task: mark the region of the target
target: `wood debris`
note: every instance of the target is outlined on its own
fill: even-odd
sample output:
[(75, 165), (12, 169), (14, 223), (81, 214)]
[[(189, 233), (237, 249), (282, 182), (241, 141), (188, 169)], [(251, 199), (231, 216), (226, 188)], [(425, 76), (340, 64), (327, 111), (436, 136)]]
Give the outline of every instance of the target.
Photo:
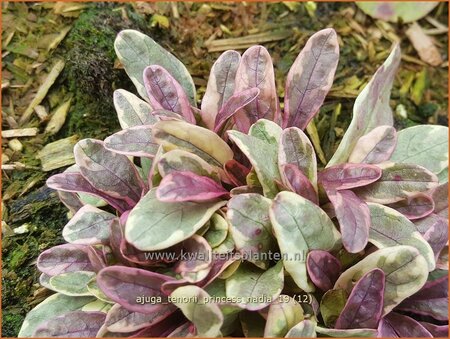
[(73, 152), (73, 148), (78, 140), (78, 136), (75, 135), (70, 137), (58, 140), (54, 142), (47, 144), (42, 150), (38, 152), (37, 158), (41, 160), (42, 170), (47, 171), (71, 165), (75, 163)]
[(45, 132), (46, 133), (50, 135), (53, 135), (57, 133), (62, 127), (66, 119), (68, 111), (69, 111), (71, 102), (72, 99), (69, 99), (58, 107), (51, 117), (46, 127)]
[(406, 34), (409, 39), (418, 53), (420, 59), (429, 64), (433, 66), (438, 66), (442, 64), (443, 60), (439, 51), (433, 41), (423, 30), (415, 21), (408, 29), (406, 32)]
[(59, 75), (63, 69), (65, 64), (64, 60), (58, 60), (54, 65), (44, 81), (37, 91), (36, 95), (27, 108), (21, 117), (19, 121), (21, 125), (25, 124), (31, 116), (33, 112), (35, 107), (40, 104), (47, 94), (50, 88), (56, 80)]
[(5, 138), (12, 138), (25, 137), (36, 136), (38, 133), (38, 128), (24, 128), (22, 129), (18, 129), (6, 130), (2, 131), (2, 137)]
[(244, 36), (244, 37), (222, 39), (205, 42), (208, 52), (218, 52), (233, 49), (238, 50), (245, 49), (254, 45), (266, 43), (276, 41), (283, 40), (293, 34), (290, 30), (281, 30), (283, 31), (271, 32), (266, 32)]

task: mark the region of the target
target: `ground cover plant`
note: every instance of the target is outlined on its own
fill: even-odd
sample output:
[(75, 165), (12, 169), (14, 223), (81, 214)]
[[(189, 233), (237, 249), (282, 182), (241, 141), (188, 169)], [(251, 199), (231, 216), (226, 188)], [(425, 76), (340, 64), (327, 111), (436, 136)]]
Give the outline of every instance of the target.
[(271, 337), (422, 337), (445, 336), (448, 329), (447, 305), (448, 175), (448, 127), (421, 125), (396, 132), (388, 99), (401, 56), (399, 45), (393, 45), (390, 55), (355, 101), (352, 121), (333, 157), (324, 168), (319, 168), (312, 142), (305, 132), (330, 90), (339, 57), (338, 37), (332, 28), (312, 34), (287, 74), (283, 106), (278, 100), (271, 57), (263, 46), (252, 46), (241, 55), (235, 51), (224, 52), (213, 66), (201, 105), (197, 109), (194, 82), (183, 64), (149, 37), (131, 29), (120, 32), (115, 43), (116, 52), (141, 98), (123, 89), (114, 92), (114, 103), (122, 130), (102, 140), (82, 139), (74, 148), (76, 165), (46, 181), (74, 215), (61, 232), (67, 243), (45, 250), (37, 260), (42, 285), (56, 292), (29, 313), (18, 336), (27, 337), (91, 337), (132, 336), (139, 337), (224, 336)]

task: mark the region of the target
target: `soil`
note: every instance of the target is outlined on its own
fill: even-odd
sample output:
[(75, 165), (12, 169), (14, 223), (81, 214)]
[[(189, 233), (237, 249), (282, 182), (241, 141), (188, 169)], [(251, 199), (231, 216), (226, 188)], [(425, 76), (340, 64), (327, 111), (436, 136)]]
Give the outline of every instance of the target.
[[(209, 52), (206, 43), (213, 35), (215, 39), (236, 38), (261, 33), (275, 36), (277, 32), (289, 31), (288, 38), (263, 43), (273, 57), (279, 94), (282, 99), (285, 75), (309, 36), (316, 31), (326, 27), (334, 27), (340, 37), (341, 55), (334, 85), (323, 107), (315, 120), (325, 158), (330, 158), (350, 121), (354, 99), (386, 57), (396, 36), (400, 38), (404, 58), (393, 89), (391, 104), (395, 113), (395, 125), (399, 128), (426, 123), (447, 125), (448, 62), (434, 68), (421, 61), (405, 34), (406, 24), (389, 24), (374, 20), (360, 12), (353, 3), (319, 3), (315, 5), (300, 3), (179, 3), (89, 3), (77, 17), (60, 17), (62, 21), (72, 25), (72, 29), (48, 58), (63, 58), (67, 64), (42, 104), (52, 108), (52, 97), (73, 97), (72, 105), (63, 126), (57, 134), (50, 136), (42, 134), (44, 127), (35, 114), (26, 127), (38, 127), (40, 132), (36, 137), (20, 139), (24, 147), (20, 153), (12, 153), (8, 148), (8, 140), (2, 139), (3, 151), (14, 160), (24, 164), (25, 168), (3, 172), (2, 195), (2, 307), (3, 311), (2, 332), (3, 337), (15, 337), (27, 312), (49, 295), (49, 291), (39, 286), (35, 262), (40, 252), (62, 242), (61, 231), (67, 220), (67, 210), (59, 201), (55, 193), (44, 185), (50, 175), (61, 172), (64, 168), (43, 172), (35, 153), (50, 142), (74, 135), (81, 139), (86, 137), (102, 139), (120, 129), (112, 101), (112, 93), (118, 87), (137, 93), (116, 59), (113, 45), (116, 34), (122, 29), (133, 28), (146, 33), (184, 62), (193, 76), (199, 99), (203, 95), (211, 66), (221, 52)], [(36, 24), (55, 8), (37, 7), (31, 3), (17, 5), (12, 3), (2, 11), (13, 16), (26, 12), (37, 17)], [(448, 3), (441, 3), (429, 16), (442, 23), (447, 23)], [(434, 35), (443, 59), (447, 61), (448, 34)], [(3, 90), (2, 110), (9, 113), (15, 89), (11, 87)], [(5, 63), (14, 61), (18, 54), (12, 51), (3, 60), (2, 68), (9, 70)], [(423, 19), (418, 22), (426, 29), (432, 26), (427, 20)], [(26, 231), (20, 235), (12, 231), (24, 225)], [(7, 122), (3, 120), (2, 129), (11, 129)], [(342, 104), (340, 114), (336, 114), (338, 104)]]

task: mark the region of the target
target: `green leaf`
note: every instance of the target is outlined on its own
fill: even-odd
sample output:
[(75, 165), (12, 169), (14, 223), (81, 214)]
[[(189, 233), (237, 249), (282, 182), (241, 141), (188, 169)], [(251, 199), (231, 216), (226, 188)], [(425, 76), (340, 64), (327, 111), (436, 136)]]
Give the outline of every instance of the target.
[(199, 203), (195, 202), (184, 202), (170, 203), (160, 202), (156, 197), (156, 187), (145, 195), (133, 209), (129, 215), (125, 228), (125, 239), (138, 249), (144, 251), (149, 251), (165, 249), (190, 237), (204, 225), (211, 217), (215, 211), (227, 203), (224, 201), (216, 201)]
[(228, 234), (228, 223), (219, 213), (214, 213), (209, 222), (209, 227), (207, 231), (204, 235), (205, 239), (206, 239), (212, 248), (219, 246), (223, 242), (224, 242)]
[(263, 269), (267, 269), (269, 262), (269, 258), (263, 258), (263, 255), (276, 250), (276, 242), (272, 234), (272, 228), (269, 216), (269, 209), (272, 201), (258, 194), (250, 193), (248, 194), (243, 194), (233, 197), (228, 203), (227, 217), (231, 225), (230, 231), (238, 251), (250, 262)]
[(87, 304), (95, 300), (95, 297), (74, 297), (68, 296), (58, 293), (57, 293), (49, 297), (39, 304), (28, 313), (19, 332), (18, 337), (31, 337), (40, 324), (49, 319), (73, 311), (80, 310)]
[(285, 338), (316, 338), (317, 336), (315, 328), (316, 328), (316, 323), (311, 320), (305, 319), (290, 329), (288, 333), (286, 334)]
[(334, 327), (334, 326), (346, 303), (348, 297), (348, 293), (342, 289), (334, 289), (326, 292), (323, 296), (320, 303), (320, 311), (325, 324), (328, 327)]
[(258, 310), (267, 306), (279, 296), (282, 290), (284, 282), (283, 268), (282, 261), (279, 261), (275, 266), (265, 271), (260, 269), (249, 263), (242, 263), (234, 274), (226, 280), (226, 295), (231, 298), (235, 298), (238, 305), (249, 310)]
[(277, 146), (268, 143), (256, 137), (242, 133), (238, 131), (227, 131), (230, 138), (248, 158), (252, 165), (263, 188), (264, 195), (269, 198), (273, 198), (278, 193), (278, 189), (275, 180), (281, 180), (277, 164)]
[(433, 250), (417, 229), (416, 226), (401, 213), (389, 207), (374, 203), (368, 203), (370, 212), (371, 224), (369, 231), (369, 241), (379, 248), (389, 247), (399, 245), (408, 245), (416, 248), (426, 260), (428, 264), (428, 271), (433, 271), (436, 265)]
[(416, 248), (402, 245), (384, 248), (372, 253), (341, 274), (334, 287), (336, 290), (340, 288), (349, 291), (352, 289), (354, 282), (358, 280), (365, 274), (375, 268), (380, 268), (385, 273), (386, 281), (384, 296), (383, 315), (387, 314), (396, 306), (405, 299), (420, 290), (427, 280), (428, 274), (428, 265), (424, 257), (420, 254)]
[(217, 304), (208, 301), (210, 297), (209, 294), (199, 287), (195, 286), (184, 286), (178, 288), (171, 293), (171, 302), (181, 309), (181, 310), (188, 320), (190, 320), (195, 326), (198, 337), (215, 337), (220, 336), (220, 329), (223, 323), (223, 316)]
[(260, 119), (255, 123), (251, 126), (248, 134), (264, 141), (270, 144), (277, 146), (281, 136), (282, 130), (280, 126), (274, 122), (266, 119)]
[(92, 295), (87, 286), (90, 280), (95, 276), (95, 272), (83, 271), (76, 272), (72, 272), (64, 273), (54, 276), (50, 278), (49, 283), (53, 290), (66, 295), (71, 296), (88, 296)]
[(307, 252), (314, 249), (323, 250), (331, 250), (336, 244), (340, 238), (340, 234), (336, 229), (333, 223), (326, 213), (316, 205), (310, 201), (292, 192), (281, 192), (275, 198), (270, 210), (270, 217), (275, 235), (277, 239), (283, 259), (285, 269), (292, 277), (298, 286), (306, 292), (314, 292), (314, 285), (308, 280), (306, 268), (306, 260)]
[(376, 72), (370, 81), (359, 94), (355, 101), (353, 109), (353, 118), (338, 148), (332, 158), (326, 167), (342, 163), (345, 163), (352, 152), (359, 139), (377, 127), (382, 125), (393, 126), (393, 120), (392, 110), (389, 103), (392, 85), (400, 62), (401, 53), (399, 44), (395, 44), (389, 56), (380, 68)]
[(153, 132), (154, 140), (162, 146), (166, 152), (176, 149), (181, 149), (193, 153), (197, 155), (211, 165), (221, 168), (229, 160), (233, 159), (233, 152), (226, 142), (221, 139), (218, 135), (211, 131), (202, 127), (196, 126), (183, 121), (171, 120), (173, 121), (160, 121), (153, 126)]
[(264, 338), (284, 337), (292, 327), (304, 319), (303, 309), (299, 303), (294, 299), (286, 295), (280, 295), (277, 301), (273, 302), (269, 307), (265, 329), (264, 334)]
[(196, 106), (196, 93), (195, 86), (187, 68), (173, 55), (159, 45), (151, 38), (135, 30), (123, 30), (118, 35), (115, 41), (114, 45), (117, 56), (123, 65), (128, 75), (133, 82), (141, 96), (147, 99), (147, 94), (144, 86), (143, 75), (144, 69), (150, 65), (158, 65), (165, 68), (180, 84), (187, 94), (192, 105)]
[(420, 125), (401, 130), (398, 135), (397, 145), (390, 159), (392, 161), (399, 163), (408, 163), (422, 166), (439, 176), (439, 182), (443, 183), (448, 181), (448, 127), (444, 126), (426, 125)]

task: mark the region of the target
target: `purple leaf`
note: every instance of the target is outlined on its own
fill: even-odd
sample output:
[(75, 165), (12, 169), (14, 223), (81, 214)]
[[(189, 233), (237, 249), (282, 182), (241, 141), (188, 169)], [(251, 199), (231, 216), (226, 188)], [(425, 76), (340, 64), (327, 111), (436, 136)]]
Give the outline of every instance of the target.
[(249, 169), (237, 161), (233, 159), (227, 161), (224, 166), (224, 169), (228, 177), (235, 186), (244, 186), (246, 183), (246, 178), (250, 171)]
[(134, 204), (130, 206), (126, 201), (114, 198), (105, 193), (98, 190), (94, 187), (79, 173), (74, 173), (67, 172), (63, 173), (54, 175), (47, 179), (46, 185), (53, 189), (65, 192), (78, 192), (87, 193), (101, 198), (109, 203), (113, 207), (118, 210), (122, 213), (128, 209), (132, 208)]
[(399, 310), (421, 315), (430, 316), (438, 320), (444, 321), (448, 320), (448, 274), (441, 277), (427, 282), (422, 288), (422, 289), (410, 297), (404, 300), (397, 308)]
[(327, 291), (333, 288), (334, 284), (339, 276), (341, 269), (341, 265), (338, 259), (333, 256), (329, 252), (321, 250), (313, 250), (308, 253), (307, 260), (307, 268), (308, 274), (315, 286), (323, 291)]
[(260, 90), (257, 88), (250, 88), (237, 93), (236, 93), (228, 99), (218, 113), (215, 120), (214, 127), (214, 132), (218, 133), (227, 121), (232, 116), (241, 109), (256, 99), (260, 93)]
[(57, 191), (58, 196), (61, 202), (74, 214), (81, 208), (83, 207), (83, 203), (81, 201), (79, 197), (76, 193), (70, 192), (61, 191)]
[[(162, 304), (167, 301), (161, 289), (161, 285), (165, 282), (172, 280), (173, 278), (157, 273), (141, 269), (122, 266), (111, 266), (105, 268), (98, 273), (97, 278), (97, 283), (99, 287), (109, 298), (131, 311), (139, 312), (149, 314), (161, 311), (162, 308), (171, 306)], [(155, 303), (145, 302), (145, 297), (150, 298), (155, 298)], [(156, 299), (161, 297), (161, 300)]]
[(47, 321), (38, 327), (34, 333), (33, 337), (60, 337), (64, 338), (72, 337), (91, 338), (96, 337), (96, 335), (102, 326), (105, 320), (106, 314), (101, 312), (94, 312), (74, 311), (63, 314), (63, 315), (48, 319)]
[(170, 74), (167, 70), (160, 66), (156, 65), (152, 65), (145, 68), (143, 75), (145, 87), (151, 104), (155, 109), (165, 109), (180, 114), (188, 123), (196, 124), (195, 118), (192, 112), (189, 99), (181, 86)]
[(342, 234), (342, 242), (346, 250), (351, 253), (357, 253), (363, 250), (367, 245), (369, 234), (369, 229), (371, 225), (371, 221), (369, 208), (365, 202), (359, 198), (356, 194), (349, 190), (327, 190), (327, 194), (335, 210), (337, 220), (339, 221), (341, 236)]
[(130, 156), (143, 157), (148, 157), (153, 158), (160, 146), (153, 141), (152, 132), (152, 126), (148, 125), (142, 126), (130, 127), (114, 134), (108, 137), (104, 140), (104, 147), (108, 150), (113, 152)]
[(132, 206), (139, 201), (145, 187), (133, 163), (124, 155), (112, 152), (106, 149), (102, 141), (93, 139), (84, 139), (75, 144), (74, 151), (75, 160), (80, 169), (81, 174), (85, 177), (88, 182), (98, 190), (115, 198), (123, 200)]
[(391, 126), (378, 126), (358, 140), (349, 158), (348, 162), (353, 163), (358, 163), (377, 164), (389, 160), (396, 146), (397, 136), (395, 128)]
[(408, 219), (413, 220), (422, 218), (427, 216), (431, 214), (434, 209), (434, 205), (433, 201), (430, 196), (422, 193), (415, 194), (417, 195), (409, 197), (404, 200), (399, 201), (388, 205), (387, 206), (396, 210), (405, 215)]
[[(202, 280), (195, 283), (194, 285), (198, 286), (202, 288), (208, 286), (212, 282), (228, 267), (235, 261), (229, 258), (225, 258), (222, 256), (213, 257), (213, 262), (210, 270), (207, 276)], [(161, 289), (166, 295), (170, 295), (176, 288), (183, 286), (190, 285), (191, 283), (183, 278), (178, 280), (171, 280), (164, 283), (163, 284)]]
[(448, 219), (448, 182), (441, 184), (435, 188), (432, 194), (432, 198), (434, 202), (435, 205), (434, 212), (435, 213), (443, 217)]
[(41, 272), (51, 276), (55, 276), (64, 273), (79, 271), (95, 271), (88, 256), (87, 251), (88, 247), (82, 245), (65, 244), (53, 247), (41, 253), (37, 260), (37, 267)]
[(176, 307), (164, 307), (157, 312), (147, 314), (131, 311), (116, 303), (109, 311), (106, 317), (105, 324), (108, 331), (119, 333), (127, 333), (142, 329), (143, 328), (149, 327), (158, 323), (166, 318), (176, 311)]
[(173, 172), (163, 178), (156, 192), (157, 199), (164, 202), (200, 201), (209, 201), (230, 194), (226, 190), (215, 181), (209, 177), (201, 176), (191, 172)]
[(378, 180), (382, 174), (382, 170), (378, 167), (374, 165), (364, 164), (347, 164), (349, 163), (332, 166), (325, 169), (319, 173), (319, 177), (318, 179), (326, 189), (335, 189), (340, 190), (347, 189), (351, 189), (356, 187), (365, 186)]
[(296, 165), (292, 164), (283, 165), (280, 172), (283, 182), (289, 190), (311, 201), (317, 205), (319, 203), (317, 194), (311, 182)]
[(286, 80), (285, 101), (285, 112), (283, 120), (283, 127), (289, 127), (294, 126), (303, 130), (319, 110), (326, 96), (332, 85), (339, 57), (339, 46), (336, 33), (333, 29), (329, 28), (320, 31), (311, 36), (305, 46), (296, 59), (289, 72)]
[(381, 320), (378, 329), (378, 337), (391, 338), (402, 337), (400, 338), (408, 337), (412, 338), (425, 337), (433, 337), (429, 331), (418, 322), (410, 317), (393, 312), (391, 312), (385, 317)]
[(365, 274), (357, 283), (353, 288), (351, 293), (343, 309), (336, 322), (335, 329), (377, 328), (381, 318), (383, 306), (383, 298), (385, 283), (385, 273), (380, 269), (375, 269)]
[(440, 337), (444, 338), (449, 337), (449, 329), (448, 324), (446, 325), (436, 325), (431, 323), (423, 322), (419, 322), (425, 329), (431, 333), (433, 337)]
[(211, 130), (213, 130), (218, 112), (220, 111), (224, 104), (234, 93), (236, 72), (238, 68), (241, 57), (239, 53), (233, 50), (228, 50), (219, 56), (219, 57), (212, 66), (205, 94), (202, 100), (201, 107), (201, 113), (202, 119), (206, 126)]
[(180, 255), (181, 247), (176, 245), (165, 250), (159, 251), (146, 251), (148, 252), (141, 251), (130, 244), (123, 237), (120, 244), (120, 252), (123, 257), (130, 262), (145, 267), (158, 266), (164, 263), (168, 263), (176, 261)]
[(95, 272), (97, 272), (107, 266), (107, 256), (110, 254), (105, 252), (105, 247), (103, 246), (100, 248), (92, 246), (89, 246), (87, 252), (88, 257), (93, 268)]
[(172, 313), (172, 314), (161, 321), (157, 323), (145, 328), (130, 336), (130, 337), (135, 338), (162, 338), (167, 336), (171, 333), (187, 320), (186, 319), (181, 312), (177, 312)]
[(256, 87), (260, 90), (260, 94), (256, 99), (246, 106), (238, 111), (234, 116), (237, 129), (243, 133), (247, 133), (251, 125), (258, 120), (263, 118), (269, 120), (279, 123), (280, 117), (280, 109), (276, 89), (274, 72), (272, 60), (266, 48), (262, 46), (253, 46), (246, 50), (241, 59), (236, 75), (236, 85), (234, 93), (238, 93), (250, 88)]
[(435, 255), (436, 261), (439, 255), (446, 245), (448, 241), (448, 219), (442, 217), (437, 214), (433, 213), (428, 216), (422, 219), (414, 221), (418, 230), (422, 235), (425, 240), (429, 243)]

